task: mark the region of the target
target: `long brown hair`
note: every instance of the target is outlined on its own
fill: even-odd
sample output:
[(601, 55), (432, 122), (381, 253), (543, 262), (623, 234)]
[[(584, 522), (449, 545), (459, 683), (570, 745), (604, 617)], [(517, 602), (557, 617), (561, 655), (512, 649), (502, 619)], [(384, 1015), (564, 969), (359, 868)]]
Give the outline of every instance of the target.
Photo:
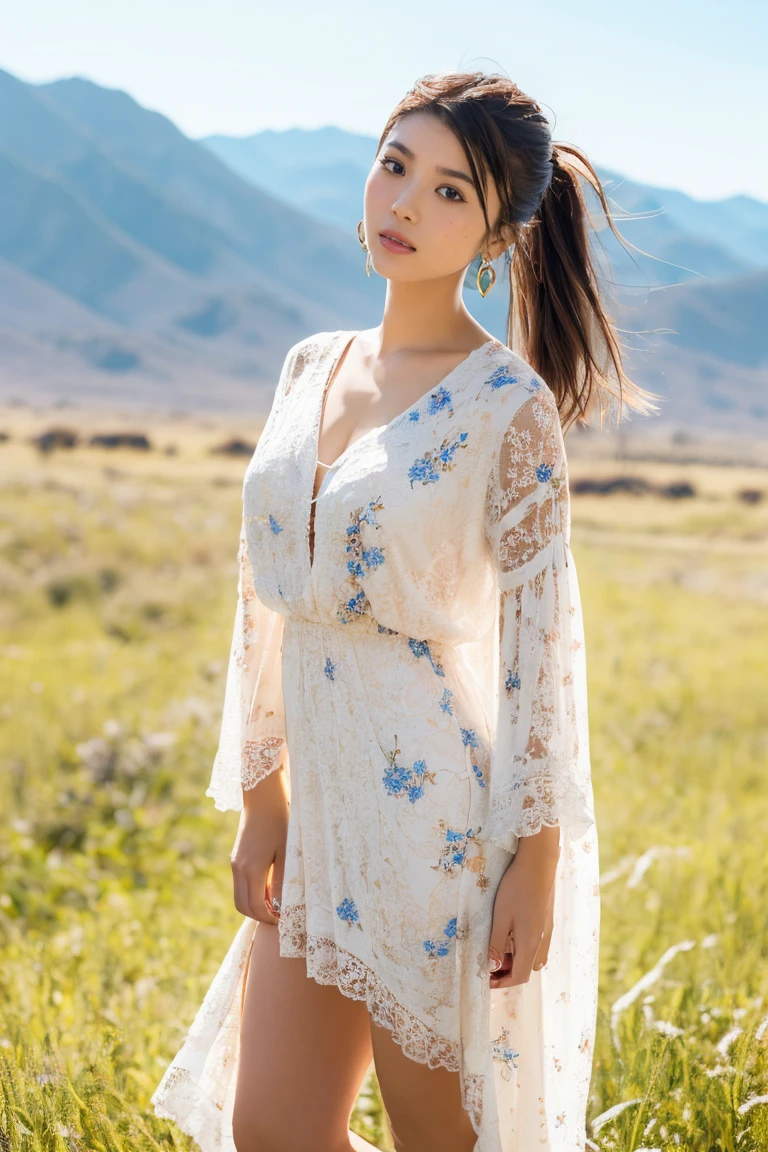
[[(379, 150), (396, 122), (409, 113), (429, 111), (452, 129), (464, 149), (486, 221), (486, 242), (506, 225), (513, 231), (512, 252), (506, 251), (510, 295), (506, 343), (539, 373), (556, 396), (563, 426), (586, 422), (594, 404), (599, 406), (601, 426), (607, 410), (617, 407), (616, 423), (620, 423), (623, 405), (644, 414), (658, 409), (652, 400), (660, 398), (631, 381), (623, 370), (621, 347), (615, 325), (603, 308), (587, 234), (588, 211), (579, 177), (583, 177), (596, 193), (611, 229), (622, 244), (628, 244), (616, 229), (600, 179), (583, 151), (569, 143), (553, 143), (548, 122), (539, 105), (506, 76), (479, 72), (443, 72), (422, 76), (393, 110), (380, 137)], [(487, 214), (486, 179), (489, 172), (502, 203), (495, 230)]]

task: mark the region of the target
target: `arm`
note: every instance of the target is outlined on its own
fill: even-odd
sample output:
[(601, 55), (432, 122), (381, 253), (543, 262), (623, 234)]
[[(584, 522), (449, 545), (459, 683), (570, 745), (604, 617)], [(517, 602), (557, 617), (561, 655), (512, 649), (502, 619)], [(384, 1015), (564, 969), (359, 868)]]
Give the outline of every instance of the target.
[(561, 426), (554, 396), (544, 386), (522, 405), (504, 431), (496, 464), (488, 484), (487, 531), (496, 564), (498, 591), (499, 644), (496, 739), (492, 757), (490, 838), (512, 852), (517, 847), (516, 838), (534, 836), (544, 826), (566, 826), (574, 837), (584, 833), (594, 820), (586, 723), (586, 702), (582, 695), (584, 663), (581, 611), (575, 572), (569, 546), (570, 516), (567, 467)]
[[(497, 575), (499, 635), (496, 734), (491, 763), (489, 839), (515, 856), (500, 884), (495, 901), (490, 960), (504, 959), (491, 987), (521, 984), (546, 963), (553, 926), (554, 890), (562, 828), (571, 839), (580, 837), (594, 821), (584, 688), (585, 674), (581, 612), (575, 570), (569, 547), (570, 519), (567, 467), (560, 418), (552, 392), (542, 386), (518, 410), (505, 429), (489, 481), (486, 530), (492, 548)], [(511, 950), (506, 943), (510, 930), (515, 941)]]

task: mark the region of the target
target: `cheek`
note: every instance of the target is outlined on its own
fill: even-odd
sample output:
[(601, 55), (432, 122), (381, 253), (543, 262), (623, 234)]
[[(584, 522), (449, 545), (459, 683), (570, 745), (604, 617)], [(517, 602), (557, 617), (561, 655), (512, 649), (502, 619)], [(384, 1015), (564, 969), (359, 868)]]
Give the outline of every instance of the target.
[(381, 209), (384, 204), (388, 194), (385, 179), (381, 178), (386, 174), (381, 170), (373, 169), (367, 178), (364, 190), (364, 205), (366, 210), (373, 209)]
[(435, 250), (441, 254), (443, 263), (457, 267), (464, 263), (468, 263), (476, 256), (478, 246), (477, 239), (479, 233), (477, 229), (472, 227), (468, 219), (461, 219), (457, 213), (452, 219), (447, 218), (436, 222), (435, 235)]

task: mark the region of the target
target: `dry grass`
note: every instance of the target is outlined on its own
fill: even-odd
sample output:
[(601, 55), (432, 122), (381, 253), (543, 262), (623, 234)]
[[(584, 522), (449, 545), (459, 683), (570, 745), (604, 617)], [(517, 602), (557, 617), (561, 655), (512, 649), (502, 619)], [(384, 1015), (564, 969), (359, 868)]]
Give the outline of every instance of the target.
[[(130, 421), (160, 446), (150, 454), (79, 448), (42, 457), (23, 438), (53, 423), (51, 413), (5, 412), (12, 439), (0, 446), (0, 614), (3, 630), (0, 820), (0, 936), (4, 994), (0, 1012), (0, 1148), (23, 1150), (189, 1148), (191, 1143), (153, 1115), (148, 1099), (220, 963), (240, 920), (230, 900), (229, 854), (237, 818), (216, 813), (204, 795), (214, 751), (233, 607), (240, 487), (246, 461), (210, 456), (208, 448), (232, 435), (257, 435), (225, 421)], [(686, 478), (698, 495), (678, 502), (651, 496), (577, 497), (573, 503), (573, 538), (587, 622), (592, 751), (603, 871), (600, 1018), (590, 1111), (592, 1148), (634, 1152), (641, 1148), (749, 1152), (768, 1146), (768, 1106), (750, 1102), (768, 1093), (768, 962), (765, 932), (768, 723), (767, 678), (768, 471), (637, 461), (593, 461), (577, 458), (570, 475), (641, 474), (658, 484)], [(391, 1147), (373, 1080), (354, 1115), (354, 1128), (383, 1148)], [(55, 419), (83, 430), (113, 431), (118, 421), (65, 411)], [(761, 504), (745, 505), (737, 492), (748, 485), (767, 492)]]

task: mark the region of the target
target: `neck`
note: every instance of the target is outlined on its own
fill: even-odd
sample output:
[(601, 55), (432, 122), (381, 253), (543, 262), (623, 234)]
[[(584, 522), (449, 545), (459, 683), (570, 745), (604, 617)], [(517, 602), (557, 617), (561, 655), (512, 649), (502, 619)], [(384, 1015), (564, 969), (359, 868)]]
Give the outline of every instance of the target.
[(382, 356), (399, 351), (465, 351), (481, 342), (485, 334), (482, 328), (469, 313), (462, 299), (463, 271), (458, 277), (454, 275), (434, 280), (413, 282), (388, 280), (382, 322), (373, 332), (378, 338), (377, 355)]

